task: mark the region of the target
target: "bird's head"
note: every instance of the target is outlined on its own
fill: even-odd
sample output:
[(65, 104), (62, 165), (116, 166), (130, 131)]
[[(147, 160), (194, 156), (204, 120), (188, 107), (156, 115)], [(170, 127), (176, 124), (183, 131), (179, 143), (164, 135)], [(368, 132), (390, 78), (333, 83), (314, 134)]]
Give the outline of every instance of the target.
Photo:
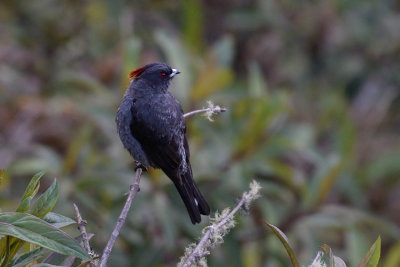
[(143, 67), (137, 69), (133, 71), (129, 74), (129, 78), (137, 81), (141, 81), (145, 82), (150, 85), (154, 88), (167, 89), (170, 81), (175, 75), (181, 73), (177, 69), (173, 69), (168, 65), (164, 63), (158, 63), (154, 63), (148, 64)]

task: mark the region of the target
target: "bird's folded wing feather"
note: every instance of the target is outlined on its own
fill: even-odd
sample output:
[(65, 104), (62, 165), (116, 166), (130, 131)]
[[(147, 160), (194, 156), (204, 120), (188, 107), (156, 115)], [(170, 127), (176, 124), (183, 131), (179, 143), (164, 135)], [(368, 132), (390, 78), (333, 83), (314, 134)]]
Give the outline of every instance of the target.
[[(176, 130), (174, 135), (168, 136), (163, 135), (163, 133), (153, 132), (153, 130), (158, 131), (154, 127), (150, 127), (139, 121), (132, 121), (131, 128), (132, 135), (138, 140), (150, 161), (160, 168), (172, 179), (178, 176), (182, 164), (187, 165), (189, 164), (189, 148), (187, 139), (185, 134), (186, 130), (186, 127), (176, 123), (169, 127), (175, 127)], [(162, 140), (157, 137), (163, 136)]]

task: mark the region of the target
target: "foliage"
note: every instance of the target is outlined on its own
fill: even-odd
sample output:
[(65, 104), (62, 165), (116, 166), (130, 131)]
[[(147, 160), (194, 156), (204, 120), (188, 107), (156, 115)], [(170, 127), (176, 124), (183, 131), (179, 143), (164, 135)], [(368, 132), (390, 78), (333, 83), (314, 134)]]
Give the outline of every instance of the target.
[[(195, 179), (214, 212), (233, 205), (236, 196), (245, 191), (250, 181), (256, 179), (262, 186), (261, 195), (248, 216), (240, 217), (222, 247), (208, 257), (210, 266), (287, 266), (291, 264), (279, 240), (265, 230), (263, 219), (278, 227), (288, 236), (300, 264), (308, 263), (315, 256), (318, 245), (326, 243), (349, 266), (357, 266), (378, 234), (382, 239), (381, 262), (387, 266), (399, 266), (400, 214), (400, 187), (399, 174), (400, 150), (399, 128), (400, 26), (398, 1), (389, 0), (375, 1), (280, 1), (274, 0), (240, 1), (215, 0), (165, 1), (92, 1), (6, 0), (0, 3), (0, 167), (7, 170), (0, 181), (0, 210), (14, 210), (32, 173), (45, 169), (57, 182), (61, 190), (54, 211), (72, 218), (74, 212), (68, 203), (77, 203), (84, 218), (88, 220), (88, 231), (97, 234), (90, 242), (97, 254), (102, 251), (122, 206), (133, 177), (133, 162), (119, 141), (114, 121), (117, 106), (129, 83), (128, 72), (150, 61), (164, 61), (183, 72), (171, 83), (171, 91), (181, 103), (185, 112), (205, 106), (208, 99), (229, 109), (211, 123), (200, 116), (187, 117), (187, 130)], [(208, 222), (206, 217), (202, 225), (192, 226), (176, 190), (163, 173), (152, 170), (141, 180), (141, 189), (110, 261), (110, 266), (174, 266), (184, 247), (193, 241)]]
[[(57, 201), (58, 195), (58, 187), (55, 179), (53, 183), (31, 206), (31, 202), (40, 189), (40, 180), (45, 172), (40, 172), (33, 177), (28, 185), (17, 209), (17, 212), (0, 212), (0, 262), (1, 266), (25, 266), (33, 262), (37, 262), (39, 258), (43, 258), (43, 248), (62, 254), (80, 258), (88, 261), (90, 258), (86, 252), (75, 240), (59, 229), (60, 228), (75, 222), (71, 219), (55, 213), (50, 213)], [(17, 253), (22, 250), (19, 256)]]
[[(325, 244), (321, 246), (322, 251), (318, 251), (317, 255), (309, 267), (322, 267), (326, 266), (333, 267), (346, 267), (345, 262), (339, 257), (333, 254), (332, 249), (327, 245)], [(374, 267), (378, 266), (380, 256), (381, 246), (381, 240), (379, 236), (378, 238), (372, 246), (357, 267)], [(292, 266), (296, 267), (300, 266), (294, 251), (293, 250), (286, 235), (277, 227), (264, 221), (264, 224), (268, 226), (273, 232), (277, 236), (284, 246), (290, 258)], [(325, 252), (328, 258), (326, 263), (323, 258)]]
[(284, 233), (277, 227), (264, 221), (264, 224), (270, 228), (279, 239), (284, 246), (290, 258), (291, 263), (293, 267), (300, 267), (300, 266), (297, 259), (292, 247), (291, 246), (288, 239)]

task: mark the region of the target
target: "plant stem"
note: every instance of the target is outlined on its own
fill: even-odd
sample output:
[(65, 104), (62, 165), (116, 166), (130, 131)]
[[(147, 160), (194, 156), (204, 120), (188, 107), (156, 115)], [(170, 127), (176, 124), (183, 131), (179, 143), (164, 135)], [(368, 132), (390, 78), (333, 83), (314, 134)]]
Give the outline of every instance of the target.
[[(87, 222), (83, 220), (79, 211), (78, 207), (74, 202), (73, 204), (77, 219), (78, 229), (80, 230), (82, 237), (84, 247), (88, 254), (91, 256), (91, 247), (90, 249), (89, 241), (86, 229)], [(89, 266), (91, 267), (95, 267), (95, 264), (91, 261), (90, 260)]]
[(216, 114), (218, 114), (226, 111), (227, 109), (225, 107), (221, 107), (217, 105), (217, 106), (201, 109), (192, 111), (184, 114), (184, 118), (186, 118), (193, 115), (200, 113), (204, 113), (209, 112)]
[(105, 267), (109, 257), (114, 244), (121, 230), (121, 229), (124, 224), (131, 206), (136, 194), (140, 189), (139, 185), (142, 172), (142, 168), (137, 168), (136, 170), (135, 179), (133, 185), (131, 185), (129, 193), (126, 202), (120, 215), (118, 219), (114, 229), (108, 242), (103, 252), (100, 262), (99, 267)]

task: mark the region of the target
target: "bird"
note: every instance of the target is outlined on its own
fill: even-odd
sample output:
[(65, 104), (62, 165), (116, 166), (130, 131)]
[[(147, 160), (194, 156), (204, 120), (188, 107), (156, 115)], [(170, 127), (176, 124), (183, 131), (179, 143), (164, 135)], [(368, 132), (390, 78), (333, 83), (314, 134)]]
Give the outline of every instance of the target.
[(168, 90), (171, 81), (180, 71), (172, 68), (166, 63), (155, 62), (132, 71), (129, 75), (131, 82), (123, 97), (116, 116), (117, 131), (124, 147), (135, 160), (136, 167), (146, 171), (149, 167), (160, 168), (173, 182), (184, 203), (193, 224), (201, 223), (201, 215), (210, 215), (210, 207), (197, 186), (193, 178), (193, 174), (190, 162), (190, 152), (186, 132), (186, 125), (183, 111), (180, 104)]

